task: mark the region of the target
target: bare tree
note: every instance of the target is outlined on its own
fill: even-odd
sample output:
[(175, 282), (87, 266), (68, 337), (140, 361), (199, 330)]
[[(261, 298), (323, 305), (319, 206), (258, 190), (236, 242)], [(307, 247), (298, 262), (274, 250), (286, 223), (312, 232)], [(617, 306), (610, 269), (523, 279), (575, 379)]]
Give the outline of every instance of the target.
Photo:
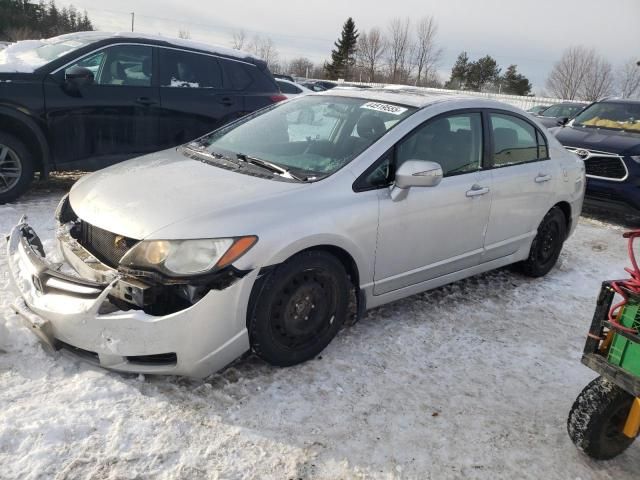
[(565, 99), (576, 99), (581, 93), (586, 73), (591, 68), (592, 58), (596, 53), (593, 51), (581, 46), (574, 46), (566, 49), (563, 54), (560, 60), (556, 62), (547, 80), (547, 88), (556, 96)]
[(178, 38), (183, 39), (191, 39), (191, 35), (189, 30), (181, 28), (178, 33)]
[(273, 41), (270, 37), (262, 37), (256, 35), (246, 47), (250, 53), (252, 53), (266, 62), (271, 71), (276, 71), (280, 69), (279, 60), (279, 53)]
[(435, 41), (438, 29), (436, 21), (434, 17), (430, 15), (419, 20), (416, 26), (416, 44), (414, 50), (414, 62), (417, 69), (416, 85), (428, 85), (429, 81), (433, 79), (435, 75), (437, 66), (442, 56), (443, 49), (438, 47)]
[(584, 76), (582, 88), (579, 96), (584, 100), (591, 101), (596, 101), (612, 93), (614, 84), (614, 78), (612, 65), (603, 57), (595, 53), (595, 51), (591, 51), (589, 66)]
[(408, 76), (408, 58), (411, 48), (409, 31), (410, 27), (410, 20), (407, 16), (405, 19), (395, 18), (391, 20), (388, 26), (389, 34), (387, 54), (389, 68), (390, 82), (397, 83), (406, 80)]
[(245, 30), (241, 29), (239, 30), (234, 32), (233, 34), (233, 38), (231, 44), (232, 44), (232, 48), (238, 50), (242, 50), (245, 46), (246, 40), (246, 34)]
[(386, 41), (382, 33), (379, 28), (375, 27), (368, 31), (362, 32), (358, 40), (356, 56), (358, 61), (358, 65), (364, 72), (369, 82), (375, 82), (376, 73), (385, 51), (386, 47)]
[(634, 59), (630, 59), (618, 69), (617, 76), (617, 86), (619, 92), (623, 98), (633, 98), (640, 97), (640, 61), (638, 64)]
[(293, 59), (289, 62), (289, 66), (288, 71), (292, 75), (300, 77), (308, 77), (312, 73), (314, 66), (312, 61), (305, 57), (299, 57)]
[(34, 30), (30, 28), (25, 26), (26, 27), (7, 28), (5, 31), (5, 39), (14, 42), (23, 40), (27, 40), (36, 38), (40, 38), (42, 35)]

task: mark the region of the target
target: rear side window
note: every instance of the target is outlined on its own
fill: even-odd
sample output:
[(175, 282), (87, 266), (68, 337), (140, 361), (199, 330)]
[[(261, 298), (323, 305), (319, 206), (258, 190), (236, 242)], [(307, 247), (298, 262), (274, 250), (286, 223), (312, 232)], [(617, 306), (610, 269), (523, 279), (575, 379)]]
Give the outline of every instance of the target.
[(251, 67), (240, 62), (224, 59), (220, 59), (226, 78), (226, 87), (231, 90), (245, 90), (252, 84), (253, 79), (249, 70)]
[(222, 88), (222, 79), (221, 70), (216, 58), (211, 56), (164, 48), (160, 48), (160, 86), (164, 87), (187, 88)]
[(493, 136), (494, 149), (493, 154), (493, 163), (494, 167), (500, 167), (520, 164), (548, 158), (548, 153), (545, 139), (532, 124), (512, 115), (506, 114), (490, 113), (491, 125)]

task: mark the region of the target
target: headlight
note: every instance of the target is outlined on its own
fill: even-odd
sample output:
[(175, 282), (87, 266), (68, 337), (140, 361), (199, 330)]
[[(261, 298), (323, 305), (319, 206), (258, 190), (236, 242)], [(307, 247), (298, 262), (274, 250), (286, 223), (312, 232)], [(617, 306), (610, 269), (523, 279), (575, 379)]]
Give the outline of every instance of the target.
[(152, 269), (171, 275), (195, 275), (222, 268), (230, 264), (239, 258), (251, 248), (258, 240), (256, 235), (236, 238), (203, 239), (189, 240), (162, 240), (142, 241), (130, 250), (122, 259), (120, 263), (122, 266), (135, 268)]

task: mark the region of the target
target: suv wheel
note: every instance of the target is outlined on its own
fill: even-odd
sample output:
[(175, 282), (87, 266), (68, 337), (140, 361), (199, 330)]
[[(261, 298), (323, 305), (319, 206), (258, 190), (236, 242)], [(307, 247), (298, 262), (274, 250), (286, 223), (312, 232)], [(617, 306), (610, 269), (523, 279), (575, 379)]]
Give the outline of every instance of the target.
[(29, 186), (33, 178), (34, 170), (33, 159), (30, 153), (24, 144), (19, 140), (8, 134), (0, 133), (0, 204), (6, 203), (14, 200), (22, 194)]
[(553, 207), (545, 216), (538, 228), (537, 233), (532, 243), (529, 256), (525, 261), (520, 264), (521, 269), (524, 274), (533, 277), (540, 277), (545, 275), (553, 268), (557, 261), (566, 238), (566, 219), (564, 213), (557, 207)]
[(251, 346), (257, 354), (271, 364), (279, 366), (288, 366), (300, 363), (313, 358), (327, 346), (335, 336), (343, 324), (347, 315), (349, 286), (348, 277), (342, 264), (332, 255), (319, 251), (309, 251), (296, 255), (275, 269), (266, 280), (249, 320), (249, 333)]

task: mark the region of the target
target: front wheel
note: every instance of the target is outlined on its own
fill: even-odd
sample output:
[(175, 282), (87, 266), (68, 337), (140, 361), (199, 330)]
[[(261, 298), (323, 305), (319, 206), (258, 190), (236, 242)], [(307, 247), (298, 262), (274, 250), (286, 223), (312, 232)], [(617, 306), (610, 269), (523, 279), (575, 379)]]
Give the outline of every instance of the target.
[(565, 216), (561, 209), (557, 207), (553, 207), (545, 216), (538, 228), (537, 233), (532, 243), (528, 258), (520, 264), (521, 269), (524, 274), (533, 277), (540, 277), (546, 275), (555, 265), (561, 252), (566, 236), (567, 225)]
[(347, 315), (349, 286), (347, 275), (343, 266), (339, 260), (326, 252), (318, 251), (310, 251), (298, 254), (276, 268), (266, 280), (255, 306), (250, 314), (248, 325), (251, 347), (257, 354), (271, 364), (279, 366), (288, 366), (300, 363), (313, 358), (325, 348), (335, 336), (343, 324)]
[(0, 132), (0, 204), (6, 203), (14, 200), (20, 196), (29, 186), (33, 178), (34, 170), (33, 160), (29, 151), (21, 141), (11, 135)]
[(618, 455), (628, 448), (634, 440), (624, 435), (622, 431), (634, 400), (633, 396), (602, 377), (598, 377), (583, 389), (572, 406), (568, 419), (567, 426), (569, 436), (577, 447), (592, 458), (600, 460), (610, 459)]

